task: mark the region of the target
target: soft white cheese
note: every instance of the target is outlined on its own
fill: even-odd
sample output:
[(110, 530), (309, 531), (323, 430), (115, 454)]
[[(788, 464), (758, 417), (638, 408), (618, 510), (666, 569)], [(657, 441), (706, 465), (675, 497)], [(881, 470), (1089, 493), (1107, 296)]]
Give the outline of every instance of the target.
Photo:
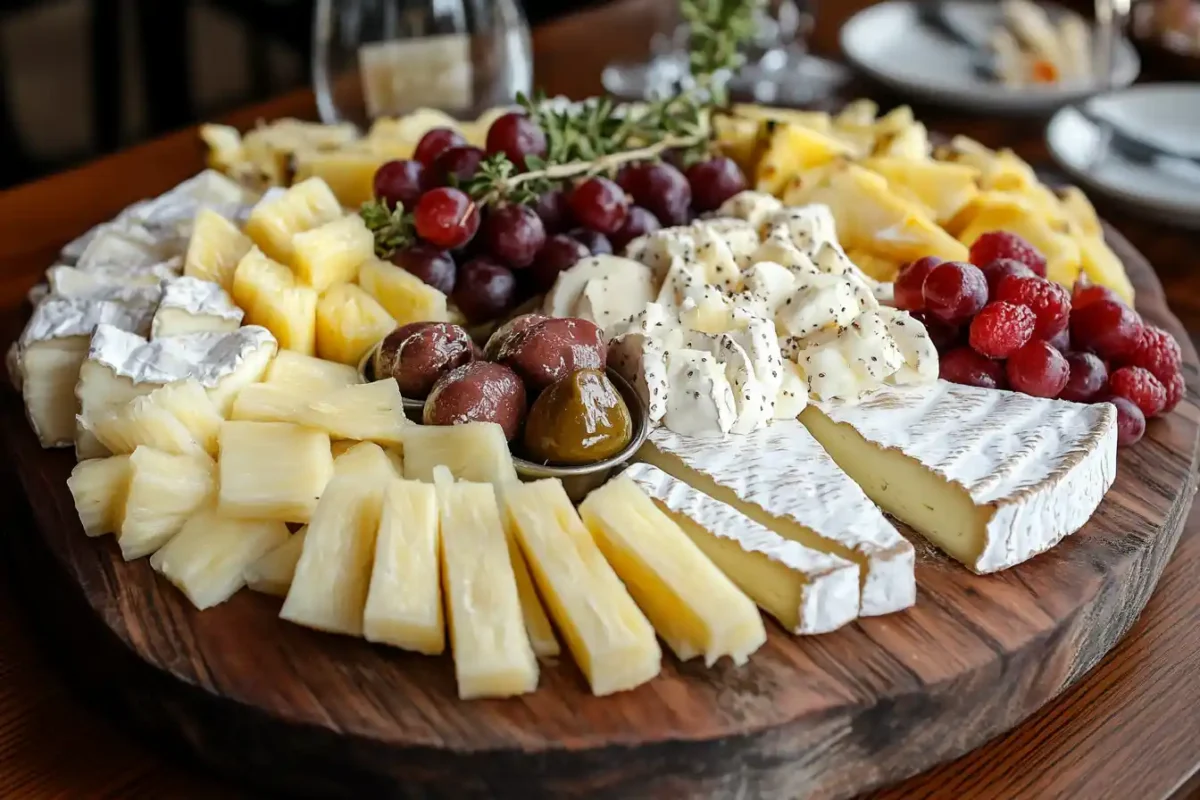
[(631, 259), (609, 255), (597, 255), (580, 261), (558, 275), (543, 304), (543, 312), (550, 316), (588, 319), (606, 331), (614, 324), (628, 319), (643, 309), (655, 296), (653, 274), (646, 265)]

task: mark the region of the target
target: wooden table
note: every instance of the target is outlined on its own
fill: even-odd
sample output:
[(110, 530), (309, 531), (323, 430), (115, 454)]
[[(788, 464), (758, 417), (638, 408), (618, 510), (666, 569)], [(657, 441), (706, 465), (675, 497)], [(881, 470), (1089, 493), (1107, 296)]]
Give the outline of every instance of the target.
[[(873, 795), (877, 798), (1152, 798), (1200, 796), (1200, 587), (1200, 509), (1198, 505), (1156, 592), (1135, 628), (1092, 673), (1018, 728), (965, 757)], [(10, 798), (228, 798), (248, 795), (156, 750), (155, 744), (135, 741), (91, 709), (84, 708), (55, 670), (54, 632), (40, 628), (36, 602), (16, 602), (16, 595), (35, 596), (17, 575), (6, 574), (0, 585), (0, 797)], [(159, 192), (198, 171), (203, 155), (194, 130), (186, 130), (69, 172), (0, 194), (0, 324), (9, 336), (15, 335), (26, 290), (38, 280), (64, 242), (136, 200)], [(540, 28), (534, 36), (537, 73), (547, 91), (579, 97), (598, 92), (600, 69), (612, 58), (637, 58), (645, 52), (648, 31), (664, 29), (673, 17), (669, 0), (621, 0), (607, 7), (569, 17)], [(1119, 209), (1101, 206), (1101, 210), (1157, 267), (1173, 308), (1194, 338), (1200, 335), (1200, 268), (1193, 263), (1200, 237), (1136, 220)], [(1045, 164), (1041, 123), (970, 119), (943, 111), (921, 108), (917, 112), (933, 129), (969, 134), (989, 144), (1010, 146), (1036, 163)], [(233, 115), (228, 121), (244, 127), (259, 118), (315, 116), (311, 95), (303, 91)], [(838, 25), (866, 0), (826, 3), (815, 36), (817, 50), (834, 53)], [(9, 528), (30, 525), (23, 502), (8, 489)]]

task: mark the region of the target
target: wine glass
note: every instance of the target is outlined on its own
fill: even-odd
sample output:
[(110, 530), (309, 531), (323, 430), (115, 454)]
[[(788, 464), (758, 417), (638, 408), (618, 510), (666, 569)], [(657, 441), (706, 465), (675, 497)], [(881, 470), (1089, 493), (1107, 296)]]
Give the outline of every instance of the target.
[(434, 108), (461, 118), (470, 118), (493, 106), (511, 103), (518, 92), (530, 92), (532, 84), (532, 49), (528, 25), (516, 0), (317, 0), (314, 10), (313, 83), (320, 117), (325, 123), (352, 122), (362, 127), (378, 116), (398, 116), (418, 108)]

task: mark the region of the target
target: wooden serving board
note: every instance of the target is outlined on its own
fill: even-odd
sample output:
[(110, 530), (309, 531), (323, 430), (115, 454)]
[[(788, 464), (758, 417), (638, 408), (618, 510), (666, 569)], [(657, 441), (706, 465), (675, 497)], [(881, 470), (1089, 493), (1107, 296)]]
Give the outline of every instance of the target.
[(605, 698), (593, 698), (570, 657), (544, 666), (536, 693), (503, 701), (458, 701), (450, 656), (430, 658), (300, 628), (277, 619), (280, 600), (245, 591), (215, 609), (199, 613), (143, 560), (125, 564), (111, 536), (93, 541), (82, 534), (65, 481), (74, 462), (70, 452), (41, 450), (25, 421), (18, 398), (9, 391), (0, 422), (12, 466), (29, 499), (35, 527), (10, 531), (11, 550), (27, 573), (31, 593), (93, 699), (146, 734), (242, 781), (292, 794), (326, 797), (650, 797), (743, 796), (830, 798), (850, 796), (956, 757), (1015, 725), (1086, 672), (1124, 635), (1143, 608), (1178, 538), (1195, 492), (1200, 438), (1199, 374), (1195, 351), (1166, 306), (1161, 288), (1145, 259), (1110, 229), (1110, 239), (1135, 279), (1143, 316), (1175, 332), (1185, 349), (1190, 394), (1170, 417), (1151, 423), (1145, 441), (1120, 452), (1117, 481), (1089, 525), (1047, 554), (995, 576), (976, 577), (915, 537), (919, 602), (907, 612), (860, 620), (830, 635), (793, 638), (769, 620), (769, 641), (745, 666), (684, 664), (666, 655), (662, 676), (636, 690)]

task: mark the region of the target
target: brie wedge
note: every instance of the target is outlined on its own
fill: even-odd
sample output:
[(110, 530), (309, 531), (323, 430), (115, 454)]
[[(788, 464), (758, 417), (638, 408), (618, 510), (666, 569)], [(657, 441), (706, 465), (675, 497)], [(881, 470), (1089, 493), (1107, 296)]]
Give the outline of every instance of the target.
[(639, 486), (683, 531), (715, 565), (764, 610), (793, 634), (818, 634), (835, 630), (859, 616), (859, 567), (855, 563), (783, 537), (733, 508), (674, 478), (650, 464), (636, 463), (622, 473)]
[(860, 591), (860, 616), (874, 616), (907, 608), (915, 603), (914, 550), (856, 484), (844, 473), (799, 421), (784, 420), (735, 439), (685, 437), (664, 428), (654, 430), (638, 455), (665, 472), (745, 514), (749, 518), (787, 538), (858, 564), (861, 570)]
[(152, 322), (151, 338), (157, 339), (184, 334), (203, 332), (232, 332), (242, 324), (243, 311), (235, 305), (226, 291), (216, 283), (191, 277), (180, 277), (165, 284), (160, 302)]
[(1091, 517), (1116, 476), (1116, 410), (1109, 404), (1084, 405), (939, 381), (930, 387), (879, 394), (856, 406), (805, 409), (800, 418), (831, 456), (883, 509), (917, 530), (935, 545), (980, 574), (1012, 567), (1050, 548), (1082, 526)]

